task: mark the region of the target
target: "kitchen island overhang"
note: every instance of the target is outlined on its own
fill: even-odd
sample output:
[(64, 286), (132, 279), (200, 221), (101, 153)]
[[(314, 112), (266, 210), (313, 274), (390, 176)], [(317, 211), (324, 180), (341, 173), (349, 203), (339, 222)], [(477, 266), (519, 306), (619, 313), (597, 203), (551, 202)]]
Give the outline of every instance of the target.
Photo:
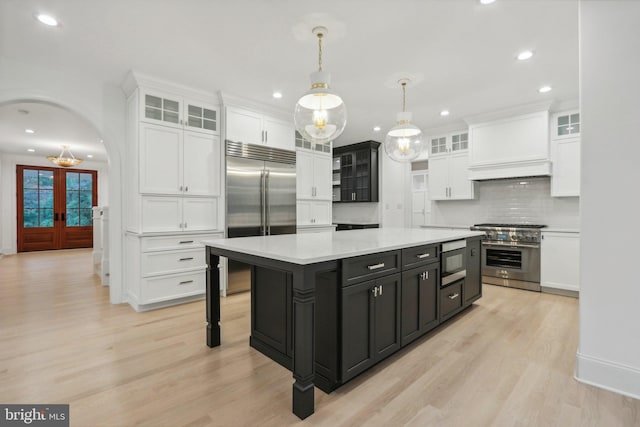
[[(280, 272), (288, 277), (288, 288), (291, 304), (289, 318), (291, 340), (284, 345), (288, 348), (278, 360), (277, 352), (267, 355), (293, 371), (293, 413), (303, 420), (314, 412), (315, 349), (316, 341), (315, 319), (316, 315), (316, 288), (319, 275), (328, 272), (336, 272), (337, 279), (345, 289), (355, 289), (363, 286), (382, 301), (383, 287), (378, 281), (390, 277), (395, 277), (394, 303), (399, 310), (400, 273), (405, 273), (402, 262), (402, 254), (418, 259), (419, 263), (405, 264), (413, 269), (421, 263), (435, 264), (423, 247), (438, 247), (445, 242), (480, 239), (484, 236), (483, 232), (460, 230), (435, 230), (392, 228), (381, 228), (350, 231), (251, 237), (204, 241), (207, 257), (207, 346), (212, 347), (220, 345), (220, 283), (218, 271), (219, 256), (225, 257), (250, 264), (255, 275), (256, 268)], [(252, 318), (255, 304), (259, 304), (252, 291)], [(398, 317), (395, 328), (399, 336), (400, 330)], [(449, 296), (455, 299), (460, 295), (458, 291)], [(460, 302), (460, 308), (452, 312), (451, 316), (464, 308)], [(474, 273), (480, 281), (480, 270)], [(388, 290), (384, 298), (390, 298)], [(437, 249), (435, 259), (439, 262)]]

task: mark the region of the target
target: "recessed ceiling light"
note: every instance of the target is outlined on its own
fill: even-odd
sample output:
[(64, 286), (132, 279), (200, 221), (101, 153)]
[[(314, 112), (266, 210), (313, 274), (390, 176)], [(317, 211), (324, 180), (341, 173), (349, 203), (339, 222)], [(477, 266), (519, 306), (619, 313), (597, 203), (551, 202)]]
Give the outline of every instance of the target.
[(526, 50), (521, 52), (517, 55), (517, 59), (521, 61), (523, 61), (529, 59), (533, 56), (533, 52), (529, 50)]
[(104, 142), (103, 139), (100, 139), (100, 143), (103, 143)]
[(273, 95), (273, 98), (277, 99), (281, 99), (283, 96), (284, 95), (280, 92), (277, 91), (273, 92), (272, 97)]
[(451, 113), (447, 110), (442, 110), (440, 113), (441, 116), (447, 116)]
[(541, 93), (546, 93), (551, 91), (553, 89), (549, 86), (541, 86), (538, 91)]
[(35, 149), (30, 148), (26, 150), (29, 152), (35, 152)]
[(25, 133), (32, 134), (33, 134), (36, 132), (32, 129), (25, 129)]
[(89, 154), (86, 156), (89, 158), (93, 158), (93, 155)]
[(59, 24), (57, 20), (53, 17), (49, 15), (45, 14), (36, 14), (36, 19), (40, 22), (48, 26), (57, 27)]
[(382, 129), (381, 128), (380, 126), (376, 126), (372, 129), (376, 132), (378, 132)]
[(496, 1), (494, 0), (479, 0), (479, 2), (483, 5), (487, 5), (492, 3)]

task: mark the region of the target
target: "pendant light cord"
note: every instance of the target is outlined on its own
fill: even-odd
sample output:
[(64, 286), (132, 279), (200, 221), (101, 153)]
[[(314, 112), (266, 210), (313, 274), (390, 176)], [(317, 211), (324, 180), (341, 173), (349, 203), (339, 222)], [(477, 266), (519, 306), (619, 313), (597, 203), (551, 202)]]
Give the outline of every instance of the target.
[(317, 35), (318, 39), (319, 65), (319, 71), (322, 71), (322, 41), (323, 35), (322, 33), (318, 33)]
[(401, 83), (402, 87), (403, 96), (402, 105), (402, 110), (403, 114), (405, 112), (406, 100), (406, 82), (403, 82)]

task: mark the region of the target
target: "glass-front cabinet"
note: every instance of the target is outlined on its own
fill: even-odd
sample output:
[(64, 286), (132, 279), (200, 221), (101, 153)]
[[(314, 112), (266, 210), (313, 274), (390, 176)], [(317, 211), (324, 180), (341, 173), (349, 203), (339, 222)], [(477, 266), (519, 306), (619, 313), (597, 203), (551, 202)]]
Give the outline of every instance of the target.
[(554, 116), (553, 125), (554, 133), (555, 133), (554, 137), (557, 138), (574, 137), (579, 136), (580, 132), (580, 113), (577, 111), (573, 111), (571, 112), (561, 113)]
[(141, 114), (142, 120), (151, 123), (216, 135), (219, 135), (219, 109), (217, 106), (207, 105), (198, 101), (189, 100), (175, 95), (154, 91), (141, 90), (140, 94)]
[(457, 152), (468, 150), (469, 147), (468, 142), (469, 140), (467, 131), (458, 131), (460, 132), (451, 133), (446, 135), (431, 137), (429, 146), (431, 155), (436, 155)]
[(334, 148), (333, 173), (333, 183), (334, 187), (333, 196), (333, 202), (378, 202), (378, 148), (381, 143), (374, 141), (365, 141), (360, 143)]

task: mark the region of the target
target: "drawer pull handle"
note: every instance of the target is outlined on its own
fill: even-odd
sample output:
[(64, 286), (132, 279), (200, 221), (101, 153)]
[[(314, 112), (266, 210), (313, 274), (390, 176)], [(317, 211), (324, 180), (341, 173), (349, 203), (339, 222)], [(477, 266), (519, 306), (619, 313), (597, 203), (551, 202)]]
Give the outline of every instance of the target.
[(447, 297), (451, 300), (453, 300), (457, 298), (458, 296), (459, 298), (459, 294), (457, 293), (450, 295)]
[(430, 253), (423, 253), (425, 254), (421, 254), (417, 255), (417, 258), (422, 259), (426, 258), (430, 256)]
[(186, 257), (188, 258), (180, 258), (179, 261), (187, 261), (195, 259), (192, 257)]
[(179, 282), (179, 285), (184, 285), (189, 284), (195, 282), (192, 280), (186, 280), (188, 281), (183, 281)]
[(179, 244), (187, 244), (194, 243), (194, 241), (192, 240), (186, 240), (184, 241), (180, 241)]
[(383, 268), (385, 267), (385, 263), (377, 263), (379, 264), (369, 265), (367, 268), (370, 270), (374, 270), (378, 269)]

